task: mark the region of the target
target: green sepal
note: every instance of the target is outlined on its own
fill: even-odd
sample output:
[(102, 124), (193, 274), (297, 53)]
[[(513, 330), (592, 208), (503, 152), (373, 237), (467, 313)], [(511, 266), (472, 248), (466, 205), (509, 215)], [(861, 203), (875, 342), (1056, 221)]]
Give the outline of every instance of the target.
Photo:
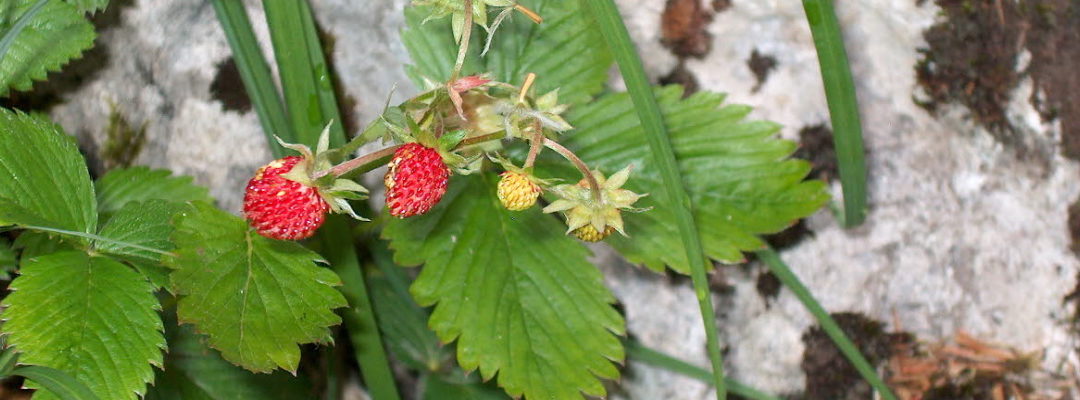
[(453, 131), (447, 132), (438, 138), (437, 143), (437, 149), (441, 152), (448, 152), (454, 149), (467, 135), (469, 132), (463, 129), (459, 129)]

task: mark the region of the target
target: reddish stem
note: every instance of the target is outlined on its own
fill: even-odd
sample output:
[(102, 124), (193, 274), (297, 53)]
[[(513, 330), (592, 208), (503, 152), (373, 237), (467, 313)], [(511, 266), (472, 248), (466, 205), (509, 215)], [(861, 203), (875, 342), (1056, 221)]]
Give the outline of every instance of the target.
[(543, 142), (545, 146), (555, 151), (573, 163), (585, 177), (592, 190), (593, 199), (598, 203), (602, 201), (599, 184), (592, 172), (585, 163), (570, 150), (558, 143), (548, 138), (544, 138)]

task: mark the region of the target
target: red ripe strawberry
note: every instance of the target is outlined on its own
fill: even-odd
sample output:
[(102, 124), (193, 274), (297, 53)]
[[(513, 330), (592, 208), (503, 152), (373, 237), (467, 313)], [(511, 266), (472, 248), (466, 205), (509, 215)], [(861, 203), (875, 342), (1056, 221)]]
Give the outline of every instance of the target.
[(386, 203), (392, 216), (403, 218), (426, 213), (442, 198), (446, 191), (450, 171), (437, 150), (417, 143), (407, 143), (396, 150), (392, 159), (388, 165), (388, 170), (384, 180), (386, 188)]
[(256, 174), (248, 183), (244, 199), (244, 213), (250, 225), (256, 229), (261, 235), (278, 240), (296, 240), (308, 238), (321, 226), (325, 219), (325, 214), (330, 210), (330, 206), (320, 195), (318, 189), (280, 176), (294, 169), (292, 168), (304, 158), (293, 156), (276, 160), (258, 170)]

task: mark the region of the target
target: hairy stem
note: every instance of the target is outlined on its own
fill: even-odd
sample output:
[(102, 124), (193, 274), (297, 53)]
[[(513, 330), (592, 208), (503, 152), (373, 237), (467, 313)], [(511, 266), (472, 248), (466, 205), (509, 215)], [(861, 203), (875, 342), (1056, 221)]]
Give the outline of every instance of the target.
[(325, 170), (319, 171), (313, 174), (311, 178), (318, 179), (331, 174), (337, 178), (367, 164), (373, 163), (378, 160), (392, 155), (402, 145), (395, 145), (355, 158), (346, 161)]
[[(312, 178), (317, 180), (328, 175), (339, 177), (361, 168), (365, 168), (378, 163), (382, 160), (391, 156), (402, 145), (395, 145), (355, 158), (345, 161), (330, 168), (313, 173)], [(500, 132), (464, 139), (454, 149), (459, 149), (471, 145), (488, 141), (501, 139), (505, 136), (505, 132)]]
[(522, 168), (529, 168), (533, 166), (538, 155), (543, 147), (544, 139), (542, 132), (537, 124), (537, 131), (531, 139), (529, 152)]
[(601, 198), (600, 187), (598, 182), (592, 172), (585, 163), (570, 150), (558, 143), (548, 138), (544, 138), (543, 142), (545, 146), (555, 151), (573, 163), (578, 170), (584, 175), (586, 180), (590, 186), (594, 201), (600, 202)]

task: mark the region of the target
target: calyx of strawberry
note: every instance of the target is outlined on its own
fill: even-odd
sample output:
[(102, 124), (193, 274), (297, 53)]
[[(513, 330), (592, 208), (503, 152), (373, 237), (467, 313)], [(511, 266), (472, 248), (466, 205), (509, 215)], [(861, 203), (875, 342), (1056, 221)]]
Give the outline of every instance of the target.
[(594, 192), (587, 180), (583, 179), (576, 184), (565, 184), (556, 186), (549, 191), (560, 197), (542, 210), (546, 213), (563, 212), (566, 217), (568, 228), (567, 233), (590, 224), (597, 232), (605, 232), (611, 227), (626, 237), (621, 211), (639, 212), (648, 210), (631, 207), (637, 200), (648, 194), (638, 194), (626, 189), (621, 188), (629, 177), (631, 169), (629, 166), (612, 175), (606, 179), (600, 171), (590, 171), (599, 186), (599, 192)]
[(353, 218), (362, 221), (370, 221), (355, 213), (348, 201), (353, 200), (361, 200), (367, 198), (368, 190), (357, 182), (347, 179), (338, 178), (333, 175), (326, 175), (316, 178), (316, 172), (330, 169), (332, 165), (329, 155), (333, 154), (329, 147), (329, 134), (330, 124), (328, 124), (321, 133), (314, 152), (307, 145), (287, 143), (276, 137), (277, 141), (284, 147), (295, 151), (301, 154), (302, 160), (294, 166), (292, 170), (280, 176), (282, 177), (316, 189), (321, 197), (329, 204), (332, 212), (336, 213), (347, 214)]

